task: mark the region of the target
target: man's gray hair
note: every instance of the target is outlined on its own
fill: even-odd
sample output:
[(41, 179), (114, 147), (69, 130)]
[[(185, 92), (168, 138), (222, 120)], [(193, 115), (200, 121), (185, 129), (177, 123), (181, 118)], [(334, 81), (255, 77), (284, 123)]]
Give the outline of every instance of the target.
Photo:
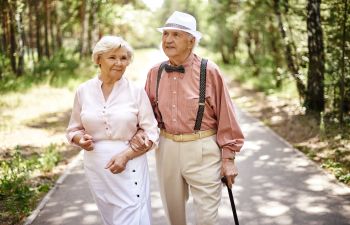
[(93, 49), (92, 55), (92, 59), (95, 64), (98, 64), (98, 59), (99, 55), (104, 54), (102, 53), (108, 52), (115, 49), (123, 48), (127, 50), (127, 55), (128, 53), (129, 60), (131, 60), (133, 55), (133, 50), (131, 46), (121, 37), (117, 36), (103, 36), (96, 44), (94, 48)]

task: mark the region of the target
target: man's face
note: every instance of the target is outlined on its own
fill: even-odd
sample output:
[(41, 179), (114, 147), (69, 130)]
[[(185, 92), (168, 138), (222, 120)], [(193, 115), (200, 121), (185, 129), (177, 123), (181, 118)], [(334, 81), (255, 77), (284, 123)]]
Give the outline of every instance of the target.
[(177, 30), (165, 30), (163, 31), (162, 40), (162, 47), (164, 52), (168, 57), (171, 60), (182, 60), (186, 59), (190, 52), (191, 52), (195, 42), (195, 38), (193, 36), (186, 32)]

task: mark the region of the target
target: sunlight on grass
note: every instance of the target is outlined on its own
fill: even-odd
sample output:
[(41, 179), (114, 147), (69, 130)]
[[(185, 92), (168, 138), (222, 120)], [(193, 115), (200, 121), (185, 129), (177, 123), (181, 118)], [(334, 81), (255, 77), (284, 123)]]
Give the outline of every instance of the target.
[[(1, 118), (0, 125), (0, 131), (1, 135), (0, 140), (4, 149), (13, 147), (18, 144), (25, 145), (45, 145), (51, 143), (60, 143), (65, 141), (64, 130), (67, 125), (71, 107), (73, 103), (75, 91), (79, 84), (95, 76), (99, 71), (97, 66), (93, 64), (89, 58), (82, 60), (78, 68), (76, 68), (73, 74), (65, 73), (60, 73), (61, 77), (56, 77), (50, 81), (44, 82), (40, 84), (30, 85), (32, 87), (22, 91), (3, 93), (0, 98), (0, 114)], [(135, 56), (125, 75), (129, 79), (135, 81), (143, 86), (146, 79), (148, 70), (156, 63), (165, 60), (165, 58), (158, 49), (142, 49), (140, 50), (135, 50)]]

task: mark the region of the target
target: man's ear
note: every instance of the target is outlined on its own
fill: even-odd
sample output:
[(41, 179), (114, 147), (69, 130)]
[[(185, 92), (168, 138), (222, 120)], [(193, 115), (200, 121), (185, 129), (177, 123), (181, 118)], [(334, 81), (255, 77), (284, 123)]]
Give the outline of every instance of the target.
[(195, 39), (196, 41), (195, 36), (194, 38), (191, 34), (190, 38), (189, 43), (190, 41), (190, 48), (193, 49), (195, 44)]

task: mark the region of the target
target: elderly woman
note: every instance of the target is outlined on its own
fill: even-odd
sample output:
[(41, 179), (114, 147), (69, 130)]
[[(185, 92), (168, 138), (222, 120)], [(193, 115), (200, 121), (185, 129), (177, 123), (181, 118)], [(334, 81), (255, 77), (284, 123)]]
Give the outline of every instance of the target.
[[(104, 36), (94, 47), (92, 56), (93, 60), (99, 67), (98, 75), (82, 84), (77, 89), (71, 116), (67, 131), (67, 138), (71, 143), (84, 149), (84, 169), (92, 193), (96, 202), (104, 223), (110, 225), (121, 225), (125, 224), (140, 225), (151, 225), (151, 215), (149, 183), (149, 175), (147, 159), (144, 153), (157, 144), (159, 135), (155, 118), (147, 95), (143, 89), (135, 86), (126, 79), (123, 75), (132, 58), (132, 49), (127, 42), (120, 37), (114, 36)], [(129, 141), (134, 135), (139, 127), (147, 133), (146, 141), (149, 145), (142, 151), (134, 151), (129, 145)]]

